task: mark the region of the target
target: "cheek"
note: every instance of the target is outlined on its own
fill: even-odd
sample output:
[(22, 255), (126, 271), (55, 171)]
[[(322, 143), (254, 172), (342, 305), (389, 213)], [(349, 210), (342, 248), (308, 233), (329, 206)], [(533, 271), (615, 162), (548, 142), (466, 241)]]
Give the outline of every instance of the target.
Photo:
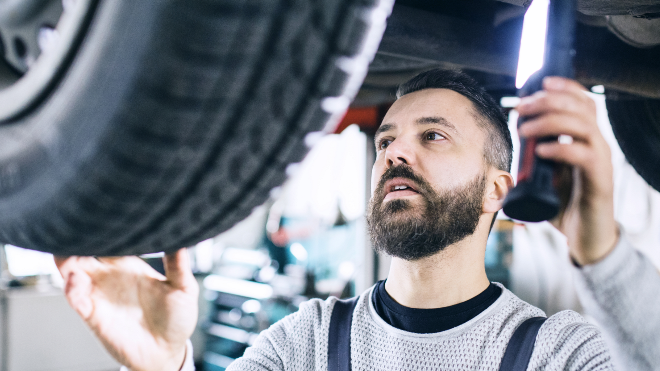
[(379, 162), (377, 160), (372, 167), (371, 176), (371, 196), (373, 196), (379, 181), (384, 171), (383, 170), (383, 166), (379, 166)]
[(481, 163), (475, 163), (466, 159), (458, 160), (455, 161), (449, 161), (439, 162), (433, 166), (429, 170), (425, 172), (427, 181), (437, 190), (448, 189), (454, 188), (462, 185), (469, 181), (473, 180), (481, 168)]

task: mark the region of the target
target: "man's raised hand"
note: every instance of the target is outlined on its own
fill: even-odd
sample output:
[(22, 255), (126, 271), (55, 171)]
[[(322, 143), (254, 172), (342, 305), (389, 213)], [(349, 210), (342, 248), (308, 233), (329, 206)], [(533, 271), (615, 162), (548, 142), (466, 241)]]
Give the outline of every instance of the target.
[(614, 218), (613, 201), (613, 172), (610, 149), (597, 125), (595, 102), (585, 94), (585, 89), (575, 81), (558, 77), (550, 77), (545, 79), (543, 84), (544, 90), (522, 99), (517, 109), (521, 116), (528, 117), (528, 121), (518, 130), (521, 137), (541, 137), (567, 135), (571, 137), (573, 141), (563, 142), (545, 142), (537, 145), (536, 152), (539, 157), (568, 165), (573, 169), (565, 173), (559, 188), (561, 195), (566, 201), (560, 214), (552, 223), (566, 235), (572, 257), (581, 265), (594, 263), (603, 258), (615, 247), (619, 232)]
[(65, 281), (65, 294), (70, 304), (86, 322), (114, 358), (133, 371), (179, 371), (186, 356), (186, 342), (194, 330), (197, 321), (199, 288), (190, 268), (188, 256), (185, 248), (164, 257), (166, 276), (161, 275), (138, 257), (95, 258), (91, 257), (56, 257), (55, 261)]

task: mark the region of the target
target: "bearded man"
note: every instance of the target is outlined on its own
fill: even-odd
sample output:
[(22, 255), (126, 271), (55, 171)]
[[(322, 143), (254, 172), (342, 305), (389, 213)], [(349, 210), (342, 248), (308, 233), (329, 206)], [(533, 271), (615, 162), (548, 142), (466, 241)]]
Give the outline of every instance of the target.
[[(350, 325), (350, 365), (353, 370), (498, 370), (514, 330), (531, 317), (546, 317), (542, 311), (524, 302), (501, 285), (487, 280), (484, 263), (486, 243), (493, 221), (513, 183), (510, 171), (512, 145), (505, 117), (496, 102), (467, 75), (454, 71), (431, 70), (421, 74), (399, 87), (398, 98), (387, 113), (375, 137), (377, 154), (372, 177), (373, 196), (369, 203), (368, 226), (374, 248), (393, 257), (388, 277), (360, 295), (353, 310)], [(165, 257), (167, 278), (157, 277), (136, 260), (76, 258), (58, 259), (58, 264), (67, 282), (67, 297), (116, 358), (134, 370), (179, 370), (191, 353), (185, 342), (194, 328), (190, 324), (197, 290), (187, 265), (184, 251)], [(595, 105), (576, 82), (559, 78), (546, 78), (543, 91), (523, 100), (517, 108), (521, 115), (532, 118), (519, 130), (522, 136), (537, 137), (571, 135), (573, 143), (544, 142), (536, 147), (538, 156), (568, 164), (579, 170), (572, 198), (557, 225), (567, 235), (573, 260), (582, 265), (594, 263), (613, 250), (618, 240), (618, 230), (613, 218), (612, 173), (609, 150), (596, 125)], [(244, 356), (230, 365), (229, 370), (328, 370), (329, 327), (337, 299), (332, 297), (324, 301), (315, 299), (302, 304), (299, 311), (274, 324), (261, 334)], [(598, 329), (573, 311), (563, 311), (548, 318), (537, 333), (527, 370), (608, 370), (613, 368), (608, 350)]]

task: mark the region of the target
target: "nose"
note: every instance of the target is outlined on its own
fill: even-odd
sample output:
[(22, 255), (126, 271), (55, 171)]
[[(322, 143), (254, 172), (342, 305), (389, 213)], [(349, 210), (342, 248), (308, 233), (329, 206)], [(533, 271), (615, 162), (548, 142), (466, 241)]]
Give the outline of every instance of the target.
[(386, 149), (385, 152), (387, 166), (388, 168), (396, 166), (403, 164), (410, 165), (414, 165), (414, 152), (412, 146), (406, 142), (405, 138), (400, 137), (392, 141)]

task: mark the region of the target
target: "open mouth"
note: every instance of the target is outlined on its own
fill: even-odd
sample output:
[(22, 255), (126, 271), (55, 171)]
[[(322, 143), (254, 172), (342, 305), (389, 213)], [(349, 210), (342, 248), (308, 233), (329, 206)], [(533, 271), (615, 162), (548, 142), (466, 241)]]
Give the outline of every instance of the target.
[(385, 191), (386, 191), (384, 199), (385, 200), (396, 198), (409, 196), (413, 196), (419, 194), (412, 181), (408, 179), (398, 178), (394, 178), (394, 179), (387, 181), (384, 187)]

